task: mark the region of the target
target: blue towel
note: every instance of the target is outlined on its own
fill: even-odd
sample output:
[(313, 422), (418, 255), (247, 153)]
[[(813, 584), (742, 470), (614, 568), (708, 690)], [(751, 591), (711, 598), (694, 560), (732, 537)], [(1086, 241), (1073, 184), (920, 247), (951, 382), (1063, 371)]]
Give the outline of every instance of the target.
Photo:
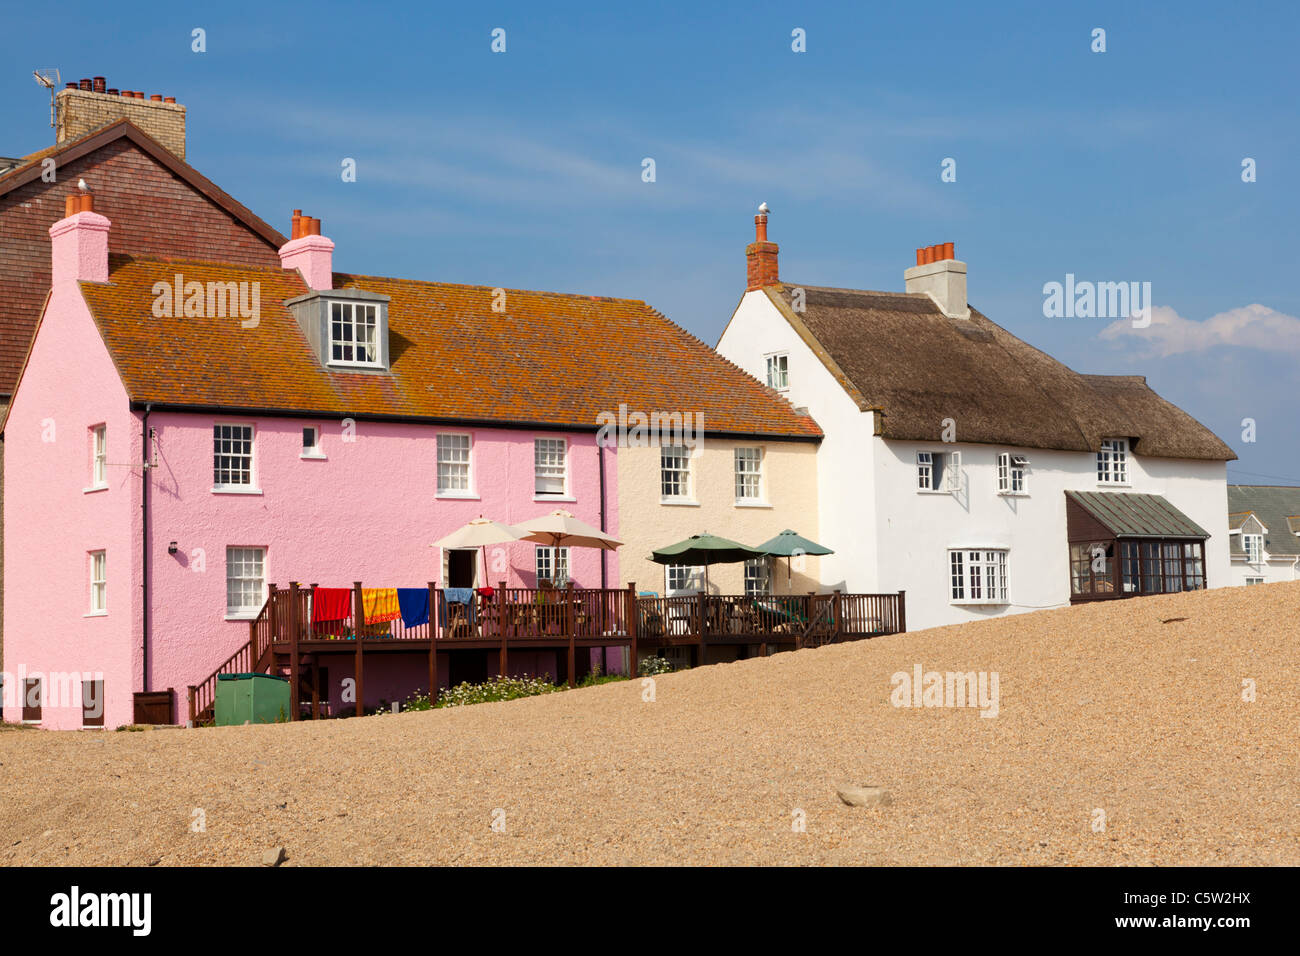
[(427, 588), (397, 588), (398, 598), (403, 625), (408, 628), (429, 624), (430, 614)]
[(476, 611), (475, 594), (473, 588), (448, 588), (443, 590), (443, 600), (439, 602), (438, 618), (440, 627), (448, 627), (448, 618), (447, 607), (451, 604), (468, 605), (468, 620), (471, 625), (475, 624)]

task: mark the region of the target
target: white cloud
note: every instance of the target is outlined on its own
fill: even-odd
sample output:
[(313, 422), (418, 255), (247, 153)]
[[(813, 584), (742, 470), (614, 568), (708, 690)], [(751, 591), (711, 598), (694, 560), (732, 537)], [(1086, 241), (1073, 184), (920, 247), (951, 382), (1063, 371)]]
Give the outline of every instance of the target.
[(1135, 340), (1141, 344), (1145, 355), (1164, 357), (1178, 354), (1208, 351), (1218, 347), (1231, 346), (1288, 352), (1300, 352), (1300, 319), (1279, 312), (1259, 304), (1253, 304), (1223, 312), (1201, 321), (1184, 318), (1170, 307), (1156, 307), (1152, 309), (1150, 326), (1135, 329), (1132, 320), (1115, 321), (1100, 332), (1099, 337), (1105, 340)]

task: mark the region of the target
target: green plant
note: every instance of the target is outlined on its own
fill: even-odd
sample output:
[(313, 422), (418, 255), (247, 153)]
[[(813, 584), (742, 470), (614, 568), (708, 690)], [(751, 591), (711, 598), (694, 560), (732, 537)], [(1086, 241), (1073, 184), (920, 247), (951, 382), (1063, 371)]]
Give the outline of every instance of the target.
[(674, 668), (671, 662), (664, 658), (657, 656), (643, 658), (639, 663), (638, 668), (638, 676), (651, 676), (668, 673), (672, 672)]
[(618, 681), (626, 680), (627, 678), (621, 675), (609, 675), (603, 674), (601, 666), (598, 664), (593, 666), (592, 670), (576, 685), (579, 687), (590, 687)]
[(436, 706), (440, 708), (509, 700), (552, 693), (560, 689), (547, 681), (525, 675), (521, 677), (510, 677), (500, 676), (479, 684), (464, 682), (449, 689), (440, 696)]

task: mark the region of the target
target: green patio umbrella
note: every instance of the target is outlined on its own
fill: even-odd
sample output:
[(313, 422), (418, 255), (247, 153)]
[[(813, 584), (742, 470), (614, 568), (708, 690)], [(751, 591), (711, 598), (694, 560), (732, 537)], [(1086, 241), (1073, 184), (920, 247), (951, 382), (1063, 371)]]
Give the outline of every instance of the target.
[(708, 593), (708, 568), (711, 563), (734, 563), (765, 556), (766, 552), (762, 549), (754, 548), (705, 532), (652, 552), (652, 560), (663, 565), (703, 565), (705, 569), (705, 593)]
[(791, 529), (787, 529), (757, 547), (770, 556), (787, 556), (787, 586), (789, 587), (791, 576), (790, 558), (797, 554), (817, 555), (817, 556), (833, 554), (832, 550), (803, 537)]

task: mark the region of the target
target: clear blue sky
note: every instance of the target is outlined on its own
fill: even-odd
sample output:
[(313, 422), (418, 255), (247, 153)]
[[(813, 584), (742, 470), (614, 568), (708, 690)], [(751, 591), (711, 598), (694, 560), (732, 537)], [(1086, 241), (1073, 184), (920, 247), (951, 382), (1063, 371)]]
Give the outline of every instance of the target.
[[(188, 106), (190, 162), (285, 233), (292, 206), (324, 219), (339, 270), (644, 299), (708, 342), (714, 342), (744, 289), (744, 252), (757, 202), (768, 201), (784, 279), (810, 285), (899, 290), (917, 246), (952, 240), (969, 267), (970, 301), (997, 323), (1084, 373), (1145, 374), (1155, 390), (1204, 421), (1239, 452), (1230, 481), (1300, 484), (1300, 289), (1296, 219), (1300, 188), (1299, 17), (1295, 3), (1130, 3), (1006, 3), (989, 13), (970, 3), (856, 4), (532, 4), (221, 3), (182, 13), (176, 4), (8, 4), (0, 47), (0, 155), (22, 155), (50, 142), (47, 99), (29, 70), (58, 66), (66, 79), (105, 74), (111, 85), (173, 95)], [(1070, 274), (1092, 281), (1151, 281), (1157, 320), (1146, 334), (1101, 334), (1108, 320), (1044, 318), (1042, 285)], [(341, 181), (342, 158), (357, 159), (357, 183)], [(957, 160), (957, 182), (940, 182), (940, 162)], [(494, 27), (506, 29), (506, 53), (489, 50)], [(207, 52), (191, 52), (191, 29), (205, 29)], [(791, 51), (793, 28), (806, 30), (807, 53)], [(655, 158), (657, 181), (642, 182), (642, 158)], [(1106, 29), (1106, 53), (1092, 53), (1092, 30)], [(1255, 159), (1257, 182), (1242, 183), (1241, 161)], [(1256, 420), (1257, 441), (1242, 442), (1242, 419)]]

